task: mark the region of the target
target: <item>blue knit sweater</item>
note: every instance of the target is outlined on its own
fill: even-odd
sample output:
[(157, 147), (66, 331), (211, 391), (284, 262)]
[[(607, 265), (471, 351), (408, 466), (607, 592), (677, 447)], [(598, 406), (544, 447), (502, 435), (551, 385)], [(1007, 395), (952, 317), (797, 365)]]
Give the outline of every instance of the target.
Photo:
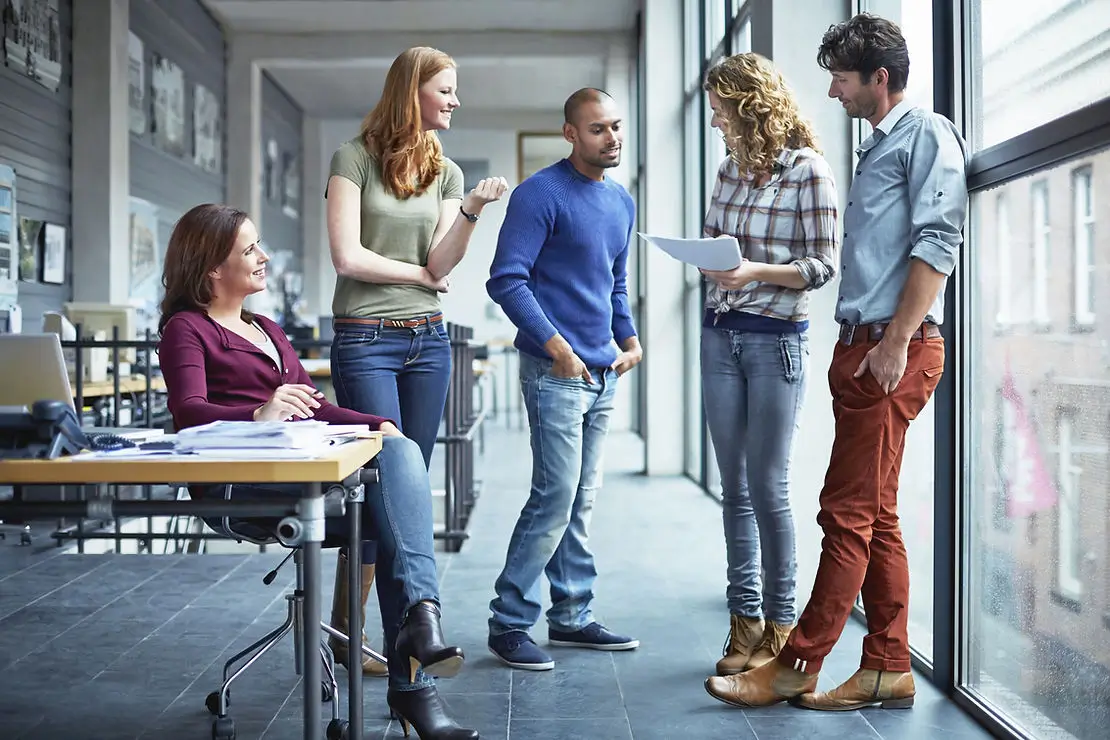
[(540, 359), (548, 356), (542, 346), (558, 332), (589, 368), (608, 367), (616, 358), (618, 344), (635, 335), (627, 293), (627, 257), (635, 216), (635, 204), (625, 188), (608, 178), (599, 182), (581, 175), (566, 158), (526, 178), (511, 194), (486, 289), (518, 329), (515, 347)]

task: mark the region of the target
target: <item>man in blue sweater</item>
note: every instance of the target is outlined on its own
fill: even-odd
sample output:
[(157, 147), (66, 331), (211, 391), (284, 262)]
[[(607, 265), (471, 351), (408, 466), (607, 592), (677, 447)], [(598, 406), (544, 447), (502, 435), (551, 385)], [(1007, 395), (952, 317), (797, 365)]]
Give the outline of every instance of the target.
[(564, 106), (564, 136), (573, 147), (569, 157), (534, 174), (516, 188), (509, 201), (486, 289), (518, 329), (515, 345), (520, 355), (520, 380), (529, 421), (533, 463), (531, 491), (512, 534), (504, 568), (496, 582), (489, 623), (489, 648), (500, 660), (514, 668), (549, 671), (555, 664), (550, 655), (534, 643), (528, 632), (541, 614), (540, 579), (545, 572), (550, 583), (552, 607), (547, 614), (549, 644), (605, 650), (625, 650), (637, 648), (640, 641), (611, 632), (594, 620), (590, 609), (597, 572), (586, 540), (594, 499), (602, 479), (602, 455), (618, 377), (639, 363), (643, 355), (631, 317), (626, 285), (628, 252), (636, 208), (625, 188), (606, 177), (605, 170), (619, 165), (624, 128), (613, 98), (600, 90), (586, 88), (573, 93)]

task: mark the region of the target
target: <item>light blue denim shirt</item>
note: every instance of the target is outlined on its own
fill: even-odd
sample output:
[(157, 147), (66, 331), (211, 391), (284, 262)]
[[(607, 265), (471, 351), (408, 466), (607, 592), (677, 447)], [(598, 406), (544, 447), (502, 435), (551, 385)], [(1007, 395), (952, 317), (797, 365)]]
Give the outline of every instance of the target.
[[(947, 277), (952, 274), (962, 242), (968, 202), (966, 171), (969, 158), (967, 147), (955, 126), (944, 116), (916, 107), (903, 99), (884, 117), (871, 136), (856, 150), (859, 158), (848, 195), (844, 218), (841, 279), (835, 320), (843, 324), (887, 323), (894, 317), (914, 257), (923, 261)], [(926, 314), (926, 321), (942, 323), (944, 287)]]

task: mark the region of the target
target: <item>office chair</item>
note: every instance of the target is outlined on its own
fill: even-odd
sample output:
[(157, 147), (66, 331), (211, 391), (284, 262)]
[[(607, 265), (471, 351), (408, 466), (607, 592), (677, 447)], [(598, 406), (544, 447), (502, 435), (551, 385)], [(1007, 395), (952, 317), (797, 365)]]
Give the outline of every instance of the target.
[[(261, 546), (279, 544), (290, 550), (279, 564), (262, 578), (266, 585), (272, 584), (281, 568), (292, 558), (296, 574), (295, 589), (285, 596), (287, 603), (287, 616), (282, 624), (224, 662), (222, 686), (206, 696), (205, 706), (215, 717), (212, 728), (212, 740), (236, 740), (234, 721), (228, 715), (231, 684), (261, 657), (292, 631), (294, 639), (295, 673), (302, 676), (302, 662), (304, 574), (299, 534), (288, 519), (270, 523), (225, 517), (204, 519), (205, 524), (217, 533), (241, 543), (246, 542)], [(321, 687), (322, 701), (332, 703), (332, 718), (326, 730), (327, 740), (347, 740), (350, 723), (339, 718), (338, 684), (336, 679), (334, 656), (326, 641), (329, 635), (347, 644), (350, 637), (321, 620), (322, 641), (319, 649), (325, 676)], [(349, 494), (348, 487), (333, 484), (325, 494), (325, 516), (340, 516)], [(357, 477), (357, 486), (378, 482), (377, 468), (364, 468)], [(386, 658), (359, 641), (363, 653), (384, 665)], [(224, 486), (224, 496), (230, 498), (231, 486)], [(336, 547), (335, 543), (324, 542), (325, 547)], [(241, 661), (241, 665), (233, 671), (233, 667)]]

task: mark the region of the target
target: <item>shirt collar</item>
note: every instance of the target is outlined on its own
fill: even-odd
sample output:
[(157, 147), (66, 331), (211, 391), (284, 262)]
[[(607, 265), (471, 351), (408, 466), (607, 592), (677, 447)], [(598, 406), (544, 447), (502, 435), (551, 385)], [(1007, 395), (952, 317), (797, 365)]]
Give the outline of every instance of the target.
[(884, 137), (888, 135), (893, 129), (915, 106), (908, 100), (904, 98), (889, 111), (875, 128), (873, 132), (856, 150), (857, 154), (862, 154), (870, 150)]

